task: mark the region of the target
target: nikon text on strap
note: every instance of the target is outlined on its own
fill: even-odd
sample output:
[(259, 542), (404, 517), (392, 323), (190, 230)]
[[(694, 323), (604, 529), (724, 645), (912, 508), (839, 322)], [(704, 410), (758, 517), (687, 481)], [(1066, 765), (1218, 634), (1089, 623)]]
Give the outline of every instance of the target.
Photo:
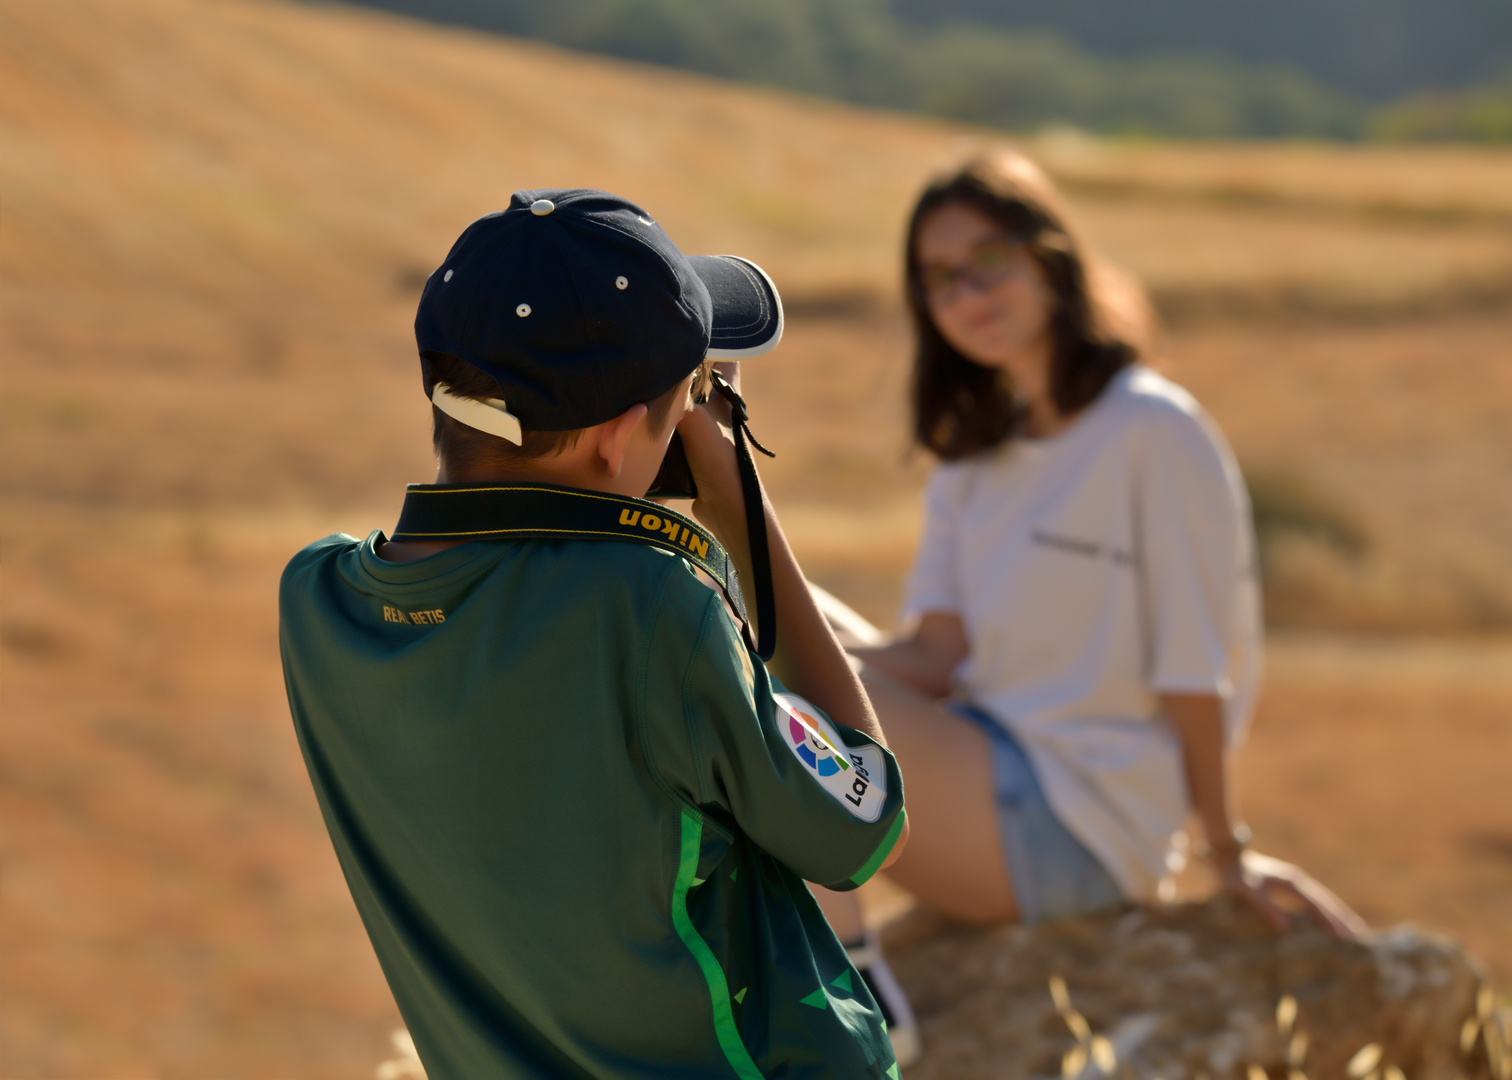
[[(741, 621), (747, 644), (754, 648), (748, 614), (734, 565), (716, 539), (694, 520), (649, 500), (537, 483), (506, 484), (493, 483), (474, 485), (409, 485), (398, 523), (391, 539), (398, 542), (424, 542), (523, 539), (574, 540), (620, 540), (646, 544), (676, 553), (700, 568), (718, 584)], [(768, 633), (764, 618), (760, 633), (764, 640)]]

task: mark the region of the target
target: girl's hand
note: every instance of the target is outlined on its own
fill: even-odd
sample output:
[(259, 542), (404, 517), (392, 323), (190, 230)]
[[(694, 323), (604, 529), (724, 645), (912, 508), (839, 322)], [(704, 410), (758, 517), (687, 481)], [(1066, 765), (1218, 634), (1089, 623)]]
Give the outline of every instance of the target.
[(909, 634), (886, 644), (875, 646), (849, 646), (848, 651), (865, 663), (931, 699), (941, 699), (949, 695), (955, 670), (970, 652), (963, 621), (958, 614), (946, 612), (926, 612)]
[(1223, 892), (1242, 898), (1253, 907), (1277, 930), (1289, 929), (1300, 918), (1311, 918), (1340, 939), (1354, 939), (1365, 927), (1363, 920), (1332, 892), (1297, 866), (1250, 850), (1238, 849), (1215, 854), (1215, 865)]

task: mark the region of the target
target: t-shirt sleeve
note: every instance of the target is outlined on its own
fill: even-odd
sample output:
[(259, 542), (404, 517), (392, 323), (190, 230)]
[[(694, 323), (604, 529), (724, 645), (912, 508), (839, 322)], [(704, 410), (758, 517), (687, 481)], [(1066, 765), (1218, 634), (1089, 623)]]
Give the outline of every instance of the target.
[[(902, 778), (891, 754), (863, 733), (831, 722), (821, 709), (786, 690), (769, 676), (759, 659), (748, 652), (718, 599), (710, 593), (677, 693), (683, 732), (659, 731), (653, 741), (656, 766), (673, 791), (716, 817), (731, 821), (757, 845), (805, 879), (838, 890), (852, 889), (868, 880), (891, 851), (904, 822)], [(661, 728), (669, 717), (648, 717), (648, 722)]]
[(1232, 694), (1232, 660), (1239, 645), (1242, 590), (1254, 572), (1249, 505), (1239, 470), (1219, 431), (1205, 415), (1171, 408), (1150, 417), (1144, 432), (1139, 483), (1140, 550), (1151, 633), (1150, 686), (1158, 693)]
[(956, 562), (956, 536), (961, 506), (964, 477), (961, 469), (940, 466), (931, 473), (924, 495), (924, 522), (918, 551), (906, 586), (901, 615), (906, 621), (928, 612), (960, 612), (963, 607), (959, 591), (959, 578)]

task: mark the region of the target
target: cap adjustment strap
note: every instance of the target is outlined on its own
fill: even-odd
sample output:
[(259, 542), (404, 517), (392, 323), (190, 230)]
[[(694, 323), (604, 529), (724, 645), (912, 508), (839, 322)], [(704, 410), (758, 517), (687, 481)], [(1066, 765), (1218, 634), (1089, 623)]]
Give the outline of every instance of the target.
[(431, 400), (434, 405), (449, 417), (467, 426), (495, 436), (518, 446), (523, 443), (523, 433), (518, 418), (509, 412), (505, 400), (497, 398), (481, 400), (452, 395), (446, 383), (436, 383)]

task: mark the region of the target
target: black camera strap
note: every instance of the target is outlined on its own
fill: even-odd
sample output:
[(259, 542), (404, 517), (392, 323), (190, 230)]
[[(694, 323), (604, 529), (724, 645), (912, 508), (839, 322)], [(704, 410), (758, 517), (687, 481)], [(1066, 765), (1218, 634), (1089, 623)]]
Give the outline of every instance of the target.
[[(717, 540), (694, 520), (650, 500), (532, 482), (465, 485), (409, 485), (398, 523), (391, 538), (398, 542), (501, 540), (509, 539), (620, 540), (658, 547), (681, 556), (703, 570), (718, 585), (741, 622), (745, 639), (765, 660), (771, 656), (751, 641), (750, 621), (734, 564)], [(753, 517), (750, 487), (746, 492), (748, 521), (760, 524), (761, 556), (755, 550), (756, 529), (752, 529), (753, 561), (756, 565), (758, 605), (762, 604), (762, 578), (765, 586), (765, 608), (758, 606), (761, 644), (769, 646), (774, 636), (771, 577), (766, 552), (765, 521), (758, 482)], [(741, 478), (756, 477), (748, 448), (743, 450)], [(737, 431), (738, 456), (744, 443)], [(736, 413), (743, 416), (743, 404)]]
[(763, 661), (770, 660), (775, 650), (776, 634), (775, 601), (763, 493), (750, 449), (751, 445), (768, 457), (775, 457), (774, 453), (760, 444), (750, 432), (747, 409), (743, 399), (719, 371), (712, 372), (713, 389), (729, 403), (732, 415), (732, 427), (746, 513), (751, 557), (758, 638), (755, 649)]

